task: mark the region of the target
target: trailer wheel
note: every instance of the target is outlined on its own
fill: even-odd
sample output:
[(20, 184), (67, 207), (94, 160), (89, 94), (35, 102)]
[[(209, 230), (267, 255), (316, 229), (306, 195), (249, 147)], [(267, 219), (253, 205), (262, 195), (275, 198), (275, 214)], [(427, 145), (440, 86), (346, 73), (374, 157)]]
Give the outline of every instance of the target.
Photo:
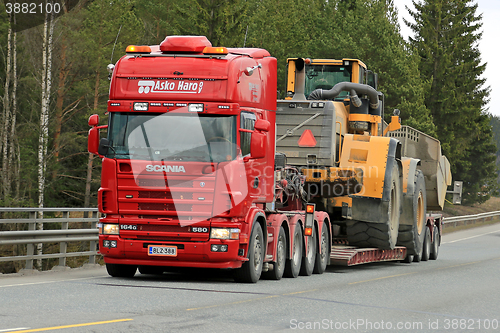
[(252, 232), (248, 249), (248, 258), (249, 260), (243, 263), (242, 267), (236, 270), (234, 276), (235, 281), (239, 282), (250, 283), (255, 283), (259, 280), (262, 273), (263, 262), (264, 252), (264, 241), (262, 229), (259, 223), (255, 220)]
[(329, 237), (327, 229), (328, 225), (324, 222), (321, 233), (320, 245), (321, 253), (317, 253), (313, 273), (318, 274), (322, 274), (326, 269), (328, 262), (330, 251), (331, 246), (329, 242)]
[(133, 265), (111, 264), (106, 263), (106, 269), (109, 275), (113, 277), (133, 277), (135, 274), (137, 270), (137, 266)]
[(405, 259), (402, 260), (403, 263), (409, 263), (413, 262), (414, 258), (413, 259), (413, 255), (409, 254), (407, 254), (405, 258)]
[(293, 238), (293, 243), (292, 258), (286, 260), (284, 276), (291, 278), (296, 278), (299, 274), (301, 266), (302, 258), (302, 251), (303, 253), (302, 242), (303, 240), (301, 226), (297, 224), (294, 231)]
[(431, 250), (432, 245), (431, 238), (430, 229), (426, 226), (425, 236), (423, 246), (422, 257), (422, 261), (428, 261), (430, 257)]
[[(381, 249), (394, 249), (396, 245), (398, 236), (400, 212), (402, 195), (400, 178), (399, 177), (399, 167), (396, 162), (393, 167), (391, 179), (391, 192), (387, 207), (387, 217), (386, 221), (372, 222), (357, 221), (353, 220), (348, 222), (346, 231), (349, 244), (361, 247), (375, 247)], [(356, 209), (363, 209), (363, 207), (356, 207)]]
[(439, 230), (435, 225), (434, 227), (434, 238), (432, 241), (430, 256), (430, 259), (433, 260), (437, 260), (439, 251), (440, 241), (440, 235)]
[(425, 182), (423, 174), (421, 170), (417, 170), (415, 177), (415, 189), (413, 197), (413, 225), (400, 225), (397, 245), (406, 247), (408, 252), (414, 256), (414, 261), (419, 262), (422, 258), (423, 249), (425, 236), (426, 220), (425, 214), (426, 210), (426, 197)]
[(266, 272), (263, 272), (262, 277), (266, 279), (275, 280), (280, 280), (284, 273), (285, 269), (286, 259), (287, 241), (285, 232), (283, 227), (280, 227), (276, 250), (276, 260), (273, 264), (273, 269)]
[(307, 251), (306, 256), (302, 256), (302, 263), (300, 273), (300, 275), (304, 276), (308, 276), (312, 275), (314, 268), (316, 260), (317, 250), (317, 233), (315, 228), (313, 227), (312, 235), (308, 237), (307, 242)]

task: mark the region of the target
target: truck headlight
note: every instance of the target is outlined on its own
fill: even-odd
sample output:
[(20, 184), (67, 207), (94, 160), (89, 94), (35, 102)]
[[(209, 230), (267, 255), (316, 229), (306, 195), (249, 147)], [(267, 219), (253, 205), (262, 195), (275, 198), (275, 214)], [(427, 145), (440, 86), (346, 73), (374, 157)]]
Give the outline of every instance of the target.
[(212, 228), (211, 231), (210, 238), (213, 239), (231, 239), (235, 240), (239, 239), (239, 237), (240, 229), (236, 228)]
[(133, 107), (134, 111), (148, 111), (148, 106), (149, 106), (148, 102), (134, 102)]
[(203, 104), (201, 103), (192, 103), (188, 105), (188, 111), (191, 112), (203, 112)]
[(102, 234), (106, 234), (117, 235), (119, 234), (119, 225), (117, 224), (103, 224), (102, 227)]

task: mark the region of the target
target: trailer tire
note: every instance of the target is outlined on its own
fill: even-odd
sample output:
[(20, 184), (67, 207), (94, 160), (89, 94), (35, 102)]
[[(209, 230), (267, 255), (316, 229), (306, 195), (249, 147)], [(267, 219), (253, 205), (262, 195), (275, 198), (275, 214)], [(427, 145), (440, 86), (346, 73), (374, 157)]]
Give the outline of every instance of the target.
[(133, 277), (135, 274), (137, 270), (137, 266), (133, 265), (114, 264), (110, 264), (106, 263), (106, 269), (109, 275), (113, 277)]
[(323, 274), (328, 264), (330, 254), (331, 246), (329, 239), (328, 226), (325, 222), (322, 227), (321, 236), (319, 240), (319, 245), (321, 253), (317, 253), (313, 273), (316, 274)]
[(312, 275), (314, 268), (316, 260), (317, 250), (317, 240), (318, 236), (315, 228), (313, 227), (312, 235), (308, 237), (307, 242), (307, 250), (306, 255), (302, 257), (302, 263), (300, 271), (300, 275), (304, 276), (308, 276)]
[(431, 240), (431, 236), (429, 228), (426, 225), (425, 230), (426, 228), (424, 242), (423, 246), (422, 257), (422, 261), (428, 261), (430, 257), (431, 250), (432, 244)]
[(264, 253), (264, 244), (265, 244), (263, 235), (262, 228), (259, 222), (255, 221), (254, 223), (248, 248), (248, 261), (244, 262), (241, 268), (240, 268), (235, 271), (234, 278), (236, 282), (251, 283), (256, 283), (260, 279), (262, 272)]
[(412, 262), (413, 262), (414, 258), (413, 259), (413, 255), (409, 254), (407, 254), (405, 258), (401, 261), (404, 263), (408, 263), (408, 264)]
[[(387, 210), (388, 208), (387, 220), (378, 222), (351, 221), (347, 222), (347, 238), (350, 245), (362, 247), (375, 247), (381, 249), (394, 249), (396, 245), (398, 237), (399, 223), (402, 196), (401, 185), (399, 174), (399, 167), (397, 163), (394, 163), (391, 176), (391, 190)], [(357, 209), (363, 209), (358, 206)]]
[(302, 248), (303, 241), (302, 232), (300, 224), (296, 224), (293, 236), (293, 241), (292, 258), (286, 260), (284, 276), (290, 278), (296, 278), (299, 274), (301, 268), (303, 247)]
[(273, 269), (262, 273), (262, 277), (266, 279), (275, 280), (280, 280), (283, 276), (285, 269), (286, 260), (287, 242), (286, 235), (283, 227), (281, 225), (279, 233), (276, 248), (276, 260), (273, 264)]
[(431, 247), (430, 258), (432, 260), (437, 260), (439, 252), (440, 240), (441, 234), (440, 236), (439, 230), (435, 225), (434, 228), (434, 238), (432, 241)]
[(417, 170), (415, 177), (415, 188), (413, 196), (413, 203), (412, 207), (413, 211), (413, 225), (400, 225), (397, 245), (406, 247), (408, 252), (414, 256), (414, 261), (419, 262), (422, 257), (425, 236), (426, 220), (425, 214), (426, 210), (426, 193), (424, 176), (421, 170)]

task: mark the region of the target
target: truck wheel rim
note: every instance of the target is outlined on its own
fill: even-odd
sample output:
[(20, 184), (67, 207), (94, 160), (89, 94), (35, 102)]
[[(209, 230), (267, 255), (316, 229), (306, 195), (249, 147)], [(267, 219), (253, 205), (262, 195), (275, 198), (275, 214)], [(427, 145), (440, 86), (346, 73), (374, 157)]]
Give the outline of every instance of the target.
[(277, 251), (277, 269), (279, 270), (283, 267), (284, 263), (285, 253), (284, 241), (284, 237), (282, 235), (280, 238), (279, 236)]
[(261, 241), (259, 235), (257, 235), (255, 239), (254, 254), (254, 267), (257, 271), (262, 261), (261, 250), (262, 246), (261, 245)]

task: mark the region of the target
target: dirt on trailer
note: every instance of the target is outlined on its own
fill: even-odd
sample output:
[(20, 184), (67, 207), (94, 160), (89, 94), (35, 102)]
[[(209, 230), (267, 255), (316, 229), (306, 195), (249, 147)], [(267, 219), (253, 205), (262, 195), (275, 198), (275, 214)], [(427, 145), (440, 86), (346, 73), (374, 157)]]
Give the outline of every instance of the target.
[(453, 205), (446, 202), (444, 211), (442, 213), (444, 217), (458, 216), (471, 215), (500, 210), (500, 197), (493, 197), (484, 203), (471, 206)]

